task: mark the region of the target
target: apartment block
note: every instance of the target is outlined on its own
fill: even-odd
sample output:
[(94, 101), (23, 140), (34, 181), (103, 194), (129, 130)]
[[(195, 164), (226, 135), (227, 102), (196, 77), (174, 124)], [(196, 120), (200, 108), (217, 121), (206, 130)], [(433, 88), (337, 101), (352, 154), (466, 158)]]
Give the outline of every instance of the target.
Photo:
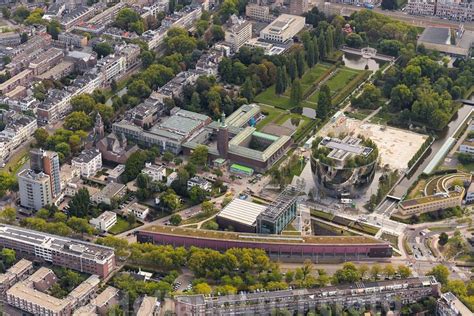
[(0, 85), (0, 93), (5, 94), (6, 94), (11, 91), (12, 91), (19, 86), (25, 86), (23, 87), (29, 86), (30, 81), (33, 79), (34, 75), (33, 71), (29, 70), (30, 69), (26, 69), (15, 75), (6, 81), (1, 84)]
[(126, 66), (126, 59), (124, 56), (114, 55), (110, 55), (97, 61), (97, 66), (103, 78), (103, 83), (109, 83), (113, 80), (119, 80), (125, 73), (127, 69)]
[(246, 6), (246, 16), (251, 19), (264, 22), (270, 22), (274, 20), (276, 18), (270, 13), (270, 9), (269, 6), (261, 6), (257, 4), (256, 4), (251, 3)]
[(44, 52), (39, 55), (34, 59), (30, 62), (29, 67), (33, 72), (34, 76), (40, 75), (56, 65), (65, 57), (63, 51), (57, 48), (50, 48)]
[(79, 156), (72, 159), (72, 166), (79, 168), (81, 171), (81, 176), (86, 177), (91, 177), (95, 175), (102, 167), (102, 155), (98, 149), (87, 149), (83, 151)]
[(459, 152), (464, 153), (470, 154), (474, 155), (474, 141), (473, 139), (470, 139), (466, 140), (461, 144), (459, 148)]
[(43, 172), (50, 177), (52, 196), (55, 197), (59, 196), (61, 189), (60, 168), (59, 157), (57, 153), (52, 151), (45, 151), (41, 149), (34, 149), (30, 151), (30, 169), (36, 172)]
[(234, 15), (233, 14), (230, 18), (225, 31), (225, 41), (230, 44), (233, 51), (236, 52), (249, 40), (252, 38), (252, 24), (248, 21), (241, 19)]
[(86, 47), (88, 43), (88, 41), (87, 37), (67, 32), (63, 32), (65, 33), (60, 33), (58, 36), (57, 44), (61, 46), (61, 47), (68, 48), (72, 47), (81, 48)]
[(290, 14), (295, 15), (301, 15), (304, 13), (308, 11), (308, 0), (291, 0), (290, 3), (289, 10)]
[(21, 38), (19, 33), (11, 32), (7, 32), (3, 33), (0, 33), (0, 45), (9, 46), (15, 46), (20, 44), (21, 42)]
[(51, 181), (49, 176), (43, 172), (38, 173), (34, 171), (29, 169), (25, 169), (18, 174), (18, 179), (20, 198), (20, 204), (24, 207), (30, 209), (38, 210), (47, 205), (52, 205), (52, 196)]
[(3, 138), (9, 139), (11, 143), (10, 145), (12, 149), (16, 148), (29, 139), (34, 133), (37, 128), (37, 122), (35, 118), (31, 116), (24, 115), (17, 112), (11, 110), (3, 114), (2, 119), (6, 125), (3, 131), (0, 132), (0, 137)]
[(13, 226), (0, 224), (0, 246), (15, 250), (18, 257), (27, 257), (40, 262), (48, 262), (52, 264), (91, 274), (95, 274), (101, 277), (107, 277), (111, 271), (115, 269), (115, 258), (114, 249), (96, 244), (44, 233)]
[(113, 226), (117, 223), (117, 214), (114, 212), (108, 211), (106, 211), (97, 217), (90, 220), (89, 223), (97, 229), (101, 231), (106, 232)]
[(97, 7), (93, 5), (94, 6), (80, 6), (71, 11), (67, 14), (62, 17), (60, 23), (64, 30), (69, 31), (75, 26), (81, 23), (86, 21), (95, 15), (97, 11)]
[(8, 289), (14, 284), (22, 280), (32, 273), (33, 269), (33, 263), (25, 259), (21, 259), (21, 260), (11, 267), (4, 273), (0, 275), (0, 295), (3, 297)]
[(436, 11), (435, 15), (438, 17), (462, 22), (469, 22), (474, 21), (474, 3), (465, 1), (460, 2), (448, 0), (438, 0), (436, 4)]

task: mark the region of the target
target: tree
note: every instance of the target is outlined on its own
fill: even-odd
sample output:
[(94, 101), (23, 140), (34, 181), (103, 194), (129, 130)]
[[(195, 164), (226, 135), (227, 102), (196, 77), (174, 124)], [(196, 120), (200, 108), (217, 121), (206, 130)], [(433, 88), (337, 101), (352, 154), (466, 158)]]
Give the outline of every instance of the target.
[(28, 40), (28, 34), (23, 32), (22, 34), (21, 32), (21, 37), (20, 42), (22, 43), (26, 43)]
[(67, 226), (68, 226), (75, 232), (84, 235), (84, 234), (91, 235), (94, 233), (94, 228), (89, 224), (88, 220), (84, 218), (80, 218), (73, 216), (67, 220)]
[(167, 162), (172, 162), (175, 157), (175, 156), (172, 152), (168, 151), (165, 151), (163, 154), (162, 159)]
[(315, 57), (315, 48), (312, 40), (310, 40), (307, 51), (306, 60), (309, 67), (311, 68), (314, 66), (316, 58)]
[(40, 128), (36, 129), (33, 135), (36, 141), (37, 146), (40, 147), (44, 147), (49, 136), (48, 132), (43, 128)]
[(404, 109), (409, 108), (411, 104), (413, 101), (413, 96), (414, 98), (412, 91), (404, 84), (400, 84), (396, 86), (391, 90), (390, 100), (391, 100), (390, 106), (395, 110), (400, 110)]
[(1, 11), (3, 18), (7, 20), (10, 19), (11, 15), (11, 12), (8, 7), (4, 6), (3, 6), (1, 10)]
[(193, 287), (193, 291), (197, 294), (210, 295), (212, 292), (212, 288), (206, 283), (198, 283)]
[(249, 78), (247, 78), (241, 88), (240, 93), (242, 97), (246, 98), (248, 102), (252, 102), (254, 98), (254, 88), (252, 80)]
[(320, 89), (318, 93), (317, 117), (321, 119), (321, 120), (325, 120), (327, 117), (330, 111), (331, 107), (331, 92), (329, 87), (325, 84)]
[(366, 276), (369, 270), (369, 267), (365, 264), (363, 264), (359, 266), (359, 270), (358, 268), (361, 278), (362, 279), (364, 279)]
[(148, 97), (151, 93), (152, 92), (150, 88), (143, 79), (139, 79), (131, 82), (127, 87), (128, 91), (127, 91), (129, 95), (134, 96), (138, 98), (144, 98)]
[(51, 35), (53, 40), (58, 40), (58, 36), (61, 30), (61, 27), (59, 22), (55, 20), (53, 20), (49, 22), (47, 26), (47, 33)]
[(3, 248), (0, 254), (1, 257), (6, 266), (9, 267), (16, 261), (16, 253), (14, 250), (6, 248)]
[(304, 75), (305, 69), (305, 63), (303, 53), (302, 51), (299, 51), (296, 56), (296, 61), (298, 73), (298, 77), (300, 78)]
[(395, 268), (390, 264), (386, 264), (384, 267), (384, 272), (385, 276), (389, 278), (393, 278), (395, 276), (396, 272)]
[(295, 57), (296, 56), (292, 55), (289, 57), (288, 66), (288, 71), (291, 82), (292, 82), (296, 79), (298, 75), (298, 71)]
[(370, 272), (371, 278), (375, 281), (379, 280), (380, 279), (380, 275), (382, 271), (382, 270), (379, 264), (374, 264), (371, 268)]
[(448, 242), (449, 236), (445, 233), (447, 232), (442, 232), (439, 237), (439, 244), (443, 246)]
[(343, 265), (342, 269), (337, 270), (333, 276), (333, 282), (336, 284), (341, 284), (354, 283), (360, 280), (361, 279), (361, 275), (354, 264), (350, 262), (348, 262)]
[(86, 188), (82, 188), (78, 190), (78, 191), (72, 198), (68, 205), (68, 213), (70, 216), (74, 216), (79, 218), (83, 218), (88, 215), (91, 206), (91, 202), (89, 192)]
[(3, 223), (11, 224), (15, 222), (16, 218), (16, 209), (15, 209), (11, 207), (7, 207), (0, 211), (0, 221)]
[(202, 203), (206, 199), (208, 194), (207, 191), (206, 191), (198, 186), (193, 186), (189, 191), (189, 197), (191, 201), (193, 204), (197, 204)]
[(142, 22), (143, 23), (139, 14), (134, 10), (130, 8), (124, 8), (119, 11), (116, 17), (114, 22), (115, 26), (128, 31), (132, 31), (132, 30), (134, 23), (138, 22)]
[(142, 65), (144, 69), (148, 68), (154, 61), (155, 57), (152, 51), (146, 50), (145, 50), (140, 54), (141, 62), (142, 60)]
[(176, 226), (178, 226), (182, 221), (182, 219), (180, 215), (178, 214), (174, 214), (172, 215), (171, 215), (169, 220), (171, 224), (171, 225)]
[(136, 217), (134, 213), (132, 212), (130, 212), (127, 216), (127, 221), (131, 227), (132, 226), (136, 223)]
[(16, 188), (17, 184), (15, 176), (11, 174), (6, 172), (0, 171), (0, 197), (4, 196), (7, 190), (12, 190)]
[(71, 99), (71, 104), (73, 111), (82, 111), (86, 113), (91, 113), (94, 109), (96, 105), (96, 102), (93, 97), (89, 94), (81, 94), (77, 96), (76, 96)]
[(370, 83), (365, 85), (362, 93), (359, 97), (355, 97), (351, 99), (351, 105), (355, 107), (367, 109), (376, 109), (382, 105), (382, 94), (380, 89), (373, 84)]
[(104, 42), (96, 44), (93, 48), (93, 52), (94, 51), (97, 53), (98, 57), (98, 59), (100, 59), (109, 55), (113, 52), (113, 48), (112, 47), (109, 43), (105, 42)]
[(74, 131), (81, 130), (88, 130), (92, 128), (93, 123), (91, 117), (84, 112), (74, 111), (65, 118), (64, 128)]
[(291, 89), (290, 100), (291, 104), (295, 106), (299, 105), (303, 99), (303, 93), (301, 84), (299, 79), (295, 79), (293, 82)]
[(16, 22), (21, 23), (30, 15), (30, 11), (25, 7), (24, 6), (20, 6), (14, 11), (13, 16), (13, 18)]
[(198, 166), (202, 167), (207, 165), (208, 157), (208, 147), (204, 145), (198, 145), (192, 152), (190, 158), (190, 162)]
[(278, 67), (277, 72), (276, 82), (275, 87), (275, 94), (279, 95), (283, 94), (286, 89), (283, 72), (286, 71), (282, 68), (284, 67)]
[(361, 36), (359, 34), (355, 33), (350, 33), (346, 38), (346, 45), (352, 48), (361, 48), (363, 44), (363, 40)]
[[(69, 157), (71, 154), (71, 148), (69, 144), (65, 142), (61, 142), (56, 145), (55, 144), (54, 151), (56, 151), (59, 155), (59, 157), (61, 161), (66, 157)], [(62, 154), (62, 158), (61, 156)]]
[(427, 275), (431, 275), (435, 277), (437, 281), (441, 283), (442, 285), (446, 285), (448, 282), (448, 278), (450, 274), (449, 269), (445, 266), (440, 264), (432, 268), (427, 274)]
[(397, 272), (400, 276), (402, 278), (407, 278), (411, 276), (412, 274), (412, 273), (409, 267), (405, 266), (407, 265), (400, 264), (397, 268)]
[(215, 208), (214, 204), (210, 201), (204, 201), (201, 205), (201, 211), (207, 216), (211, 215), (215, 210)]
[(142, 150), (140, 150), (131, 154), (129, 158), (127, 160), (125, 164), (125, 170), (123, 175), (127, 182), (135, 179), (141, 172), (141, 171), (144, 167), (148, 157), (146, 152)]
[(179, 196), (177, 195), (173, 189), (168, 189), (167, 191), (163, 193), (160, 197), (160, 204), (165, 208), (171, 211), (173, 211), (179, 208), (180, 204), (181, 204)]
[(212, 39), (214, 43), (221, 41), (225, 39), (225, 33), (220, 25), (213, 25), (211, 28)]

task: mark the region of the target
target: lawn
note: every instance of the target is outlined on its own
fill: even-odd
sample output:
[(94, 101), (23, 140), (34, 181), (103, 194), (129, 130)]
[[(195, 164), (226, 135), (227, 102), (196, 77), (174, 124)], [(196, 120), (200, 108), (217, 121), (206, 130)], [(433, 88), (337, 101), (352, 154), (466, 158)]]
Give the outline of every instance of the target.
[(113, 226), (110, 228), (108, 232), (114, 235), (116, 235), (132, 229), (137, 227), (141, 226), (141, 224), (137, 222), (135, 224), (131, 225), (130, 224), (127, 220), (123, 218), (118, 216), (117, 219), (117, 223)]
[[(331, 96), (334, 97), (338, 93), (354, 79), (358, 75), (360, 71), (355, 70), (348, 68), (344, 67), (339, 69), (335, 75), (326, 82), (331, 91)], [(307, 100), (312, 102), (317, 103), (317, 97), (318, 93), (316, 92), (311, 95)]]
[(303, 96), (311, 87), (329, 68), (330, 67), (325, 64), (317, 64), (317, 65), (310, 69), (305, 73), (301, 79), (301, 83), (303, 90)]
[(277, 120), (281, 120), (281, 119), (286, 117), (289, 116), (288, 112), (275, 108), (269, 106), (261, 105), (260, 105), (262, 113), (268, 113), (265, 118), (258, 122), (256, 126), (257, 130), (260, 130), (266, 125)]

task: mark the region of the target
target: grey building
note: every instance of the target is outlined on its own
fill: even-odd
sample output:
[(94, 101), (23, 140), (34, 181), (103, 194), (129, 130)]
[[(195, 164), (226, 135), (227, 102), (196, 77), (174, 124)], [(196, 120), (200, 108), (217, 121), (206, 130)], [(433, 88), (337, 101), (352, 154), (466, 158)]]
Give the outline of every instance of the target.
[(48, 204), (52, 204), (52, 193), (50, 176), (43, 172), (36, 172), (29, 169), (25, 169), (18, 174), (18, 178), (20, 197), (20, 202), (22, 206), (31, 209), (38, 210)]

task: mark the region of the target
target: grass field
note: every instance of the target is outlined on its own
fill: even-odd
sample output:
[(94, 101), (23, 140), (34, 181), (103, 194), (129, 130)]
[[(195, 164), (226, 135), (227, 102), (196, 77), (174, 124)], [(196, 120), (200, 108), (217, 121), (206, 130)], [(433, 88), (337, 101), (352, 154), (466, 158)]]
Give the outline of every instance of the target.
[(329, 68), (329, 66), (325, 64), (317, 64), (317, 65), (310, 69), (305, 73), (301, 79), (301, 83), (303, 90), (303, 95), (309, 90), (316, 80), (317, 81)]
[[(330, 79), (326, 83), (331, 91), (331, 96), (334, 97), (338, 93), (352, 80), (358, 75), (360, 71), (344, 67), (339, 69), (335, 75)], [(311, 102), (317, 103), (317, 99), (318, 93), (313, 93), (307, 100)]]
[(117, 217), (117, 223), (113, 226), (110, 228), (108, 232), (114, 235), (116, 235), (131, 229), (141, 226), (141, 224), (137, 222), (135, 224), (131, 225), (130, 225), (128, 221), (121, 217)]

